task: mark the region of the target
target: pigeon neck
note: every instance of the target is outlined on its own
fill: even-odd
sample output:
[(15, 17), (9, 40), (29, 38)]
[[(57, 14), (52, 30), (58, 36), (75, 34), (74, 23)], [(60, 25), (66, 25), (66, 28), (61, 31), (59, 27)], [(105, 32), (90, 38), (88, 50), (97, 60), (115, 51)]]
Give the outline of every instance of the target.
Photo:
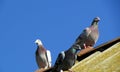
[(37, 46), (41, 46), (44, 45), (40, 42), (36, 43), (39, 45)]
[(91, 25), (97, 25), (98, 22), (93, 21)]
[(98, 22), (92, 22), (91, 26), (98, 27)]
[(42, 46), (40, 44), (39, 49), (41, 51), (45, 51), (46, 49)]
[(76, 53), (78, 51), (74, 48), (72, 48), (72, 53)]

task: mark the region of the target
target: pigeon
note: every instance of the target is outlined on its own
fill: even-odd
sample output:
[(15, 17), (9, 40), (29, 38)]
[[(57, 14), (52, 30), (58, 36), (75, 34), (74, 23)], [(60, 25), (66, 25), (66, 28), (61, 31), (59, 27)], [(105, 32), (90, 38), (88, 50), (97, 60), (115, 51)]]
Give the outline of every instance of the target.
[(74, 65), (77, 58), (77, 51), (81, 49), (81, 47), (80, 46), (75, 44), (76, 45), (73, 44), (68, 50), (64, 51), (61, 52), (58, 56), (54, 66), (52, 72), (62, 72), (67, 70), (71, 70), (69, 69)]
[(93, 47), (96, 42), (97, 42), (99, 35), (98, 26), (98, 22), (101, 20), (99, 19), (101, 18), (97, 17), (93, 19), (91, 26), (88, 27), (83, 30), (83, 31), (76, 40), (75, 43), (76, 44), (80, 45), (82, 49), (88, 48), (89, 47)]
[(34, 42), (37, 44), (37, 49), (35, 54), (36, 56), (36, 61), (39, 68), (41, 68), (46, 69), (51, 67), (51, 55), (50, 51), (45, 49), (40, 39), (38, 39)]

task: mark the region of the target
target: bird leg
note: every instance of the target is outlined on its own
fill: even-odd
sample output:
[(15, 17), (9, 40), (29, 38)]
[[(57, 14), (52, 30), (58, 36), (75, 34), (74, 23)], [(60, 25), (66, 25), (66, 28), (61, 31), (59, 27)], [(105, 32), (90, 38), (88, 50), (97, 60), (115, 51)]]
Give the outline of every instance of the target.
[(44, 69), (47, 69), (49, 67), (47, 66), (46, 65)]
[(93, 46), (87, 46), (87, 48), (93, 48)]
[(68, 71), (69, 72), (75, 72), (70, 69)]
[(84, 43), (83, 45), (85, 49), (87, 48), (86, 44)]
[(44, 72), (46, 70), (44, 68), (40, 68), (40, 69), (35, 72)]
[(84, 49), (89, 48), (93, 48), (93, 46), (92, 45), (86, 46), (86, 44), (84, 44), (83, 43)]
[(60, 70), (60, 72), (63, 72), (63, 70)]

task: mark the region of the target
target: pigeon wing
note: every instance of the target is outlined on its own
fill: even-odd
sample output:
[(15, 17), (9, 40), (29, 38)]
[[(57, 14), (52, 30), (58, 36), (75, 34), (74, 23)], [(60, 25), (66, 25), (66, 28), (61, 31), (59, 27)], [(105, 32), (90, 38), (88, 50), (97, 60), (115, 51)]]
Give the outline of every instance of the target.
[(51, 63), (52, 61), (51, 57), (51, 53), (48, 49), (46, 52), (46, 56), (48, 61), (48, 67), (51, 67)]

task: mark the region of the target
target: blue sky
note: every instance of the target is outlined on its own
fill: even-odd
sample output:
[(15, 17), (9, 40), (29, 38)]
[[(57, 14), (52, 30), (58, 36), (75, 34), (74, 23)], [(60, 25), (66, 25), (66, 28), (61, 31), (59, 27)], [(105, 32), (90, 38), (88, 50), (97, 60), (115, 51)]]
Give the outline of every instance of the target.
[(100, 36), (95, 46), (100, 45), (100, 44), (113, 39), (120, 36), (120, 29), (119, 31), (120, 23), (119, 25), (120, 17), (120, 9), (119, 0), (88, 0), (80, 0), (82, 1), (75, 0), (77, 1), (69, 0), (43, 0), (15, 0), (0, 0), (0, 51), (0, 72), (33, 72), (38, 68), (35, 60), (35, 56), (36, 44), (34, 44), (34, 42), (37, 38), (41, 39), (45, 47), (51, 51), (52, 55), (52, 63), (54, 64), (55, 61), (59, 52), (60, 52), (67, 49), (73, 44), (75, 40), (82, 31), (85, 28), (90, 25), (94, 17), (99, 16), (101, 19), (100, 23), (99, 21), (99, 26)]

